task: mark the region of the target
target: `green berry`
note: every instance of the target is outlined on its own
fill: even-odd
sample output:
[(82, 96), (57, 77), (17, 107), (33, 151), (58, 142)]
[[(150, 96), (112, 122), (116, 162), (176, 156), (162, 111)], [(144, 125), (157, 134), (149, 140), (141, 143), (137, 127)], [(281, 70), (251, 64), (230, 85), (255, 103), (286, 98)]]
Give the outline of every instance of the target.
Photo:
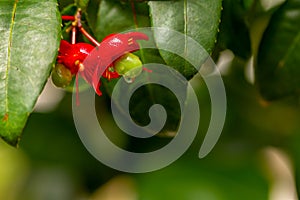
[(123, 75), (125, 79), (133, 79), (139, 75), (142, 71), (142, 63), (139, 57), (131, 53), (127, 53), (122, 56), (116, 61), (114, 63), (114, 67), (116, 71), (119, 75)]
[(70, 84), (72, 80), (72, 76), (71, 71), (62, 64), (58, 64), (60, 63), (56, 64), (52, 71), (52, 76), (51, 74), (52, 82), (58, 87), (64, 88), (66, 87)]

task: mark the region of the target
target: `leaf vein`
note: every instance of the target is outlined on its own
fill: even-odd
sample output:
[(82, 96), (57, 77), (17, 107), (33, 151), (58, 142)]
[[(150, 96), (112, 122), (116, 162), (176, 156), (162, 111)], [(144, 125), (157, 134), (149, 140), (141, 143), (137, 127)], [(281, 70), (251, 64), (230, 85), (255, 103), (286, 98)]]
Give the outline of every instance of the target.
[(15, 20), (16, 11), (18, 0), (15, 0), (12, 12), (12, 16), (9, 33), (8, 46), (7, 62), (6, 73), (5, 90), (5, 113), (7, 113), (9, 112), (8, 103), (8, 85), (9, 73), (11, 62), (11, 56), (12, 38), (13, 31)]
[[(188, 5), (187, 0), (184, 0), (184, 41), (185, 39), (184, 44), (184, 56), (188, 55), (187, 54), (187, 42), (188, 26), (188, 7), (187, 7)], [(187, 64), (185, 60), (184, 66), (185, 64), (184, 69), (184, 74), (186, 71), (186, 66)]]

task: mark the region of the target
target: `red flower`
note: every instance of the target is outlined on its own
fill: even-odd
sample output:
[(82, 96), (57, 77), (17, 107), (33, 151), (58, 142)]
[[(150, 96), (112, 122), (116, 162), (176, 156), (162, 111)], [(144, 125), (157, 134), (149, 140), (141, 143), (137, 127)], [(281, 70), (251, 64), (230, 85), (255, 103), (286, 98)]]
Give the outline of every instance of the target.
[(127, 53), (139, 50), (140, 47), (136, 40), (148, 40), (148, 36), (146, 34), (138, 32), (128, 32), (130, 33), (118, 34), (112, 34), (103, 39), (99, 46), (89, 55), (85, 61), (89, 66), (96, 65), (96, 68), (92, 67), (94, 70), (92, 76), (86, 76), (86, 80), (94, 87), (95, 91), (98, 95), (101, 95), (101, 91), (99, 90), (100, 82), (100, 76), (110, 79), (111, 78), (115, 78), (119, 77), (118, 73), (115, 70), (113, 66), (113, 62), (119, 58), (126, 53)]
[(95, 47), (89, 44), (85, 43), (81, 43), (71, 44), (64, 40), (61, 40), (58, 58), (57, 62), (62, 64), (71, 71), (72, 75), (77, 75), (79, 73), (88, 83), (94, 87), (96, 93), (100, 96), (102, 94), (99, 88), (101, 83), (100, 82), (100, 76), (108, 79), (117, 78), (120, 76), (114, 69), (113, 62), (126, 53), (135, 51), (139, 49), (139, 45), (135, 40), (148, 40), (148, 36), (142, 33), (136, 32), (129, 32), (131, 33), (119, 34), (112, 34), (103, 39), (99, 46)]

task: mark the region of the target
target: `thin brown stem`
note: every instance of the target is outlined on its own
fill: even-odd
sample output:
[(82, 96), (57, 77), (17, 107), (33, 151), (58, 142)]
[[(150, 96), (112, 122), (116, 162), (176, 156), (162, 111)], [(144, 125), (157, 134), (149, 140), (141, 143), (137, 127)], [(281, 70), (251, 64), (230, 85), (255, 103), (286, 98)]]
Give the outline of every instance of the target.
[(133, 0), (130, 1), (133, 14), (133, 18), (135, 26), (135, 28), (138, 28), (138, 21), (137, 20), (135, 7), (134, 2)]
[(79, 8), (75, 16), (62, 16), (63, 21), (64, 20), (68, 20), (73, 21), (72, 24), (72, 30), (71, 43), (74, 44), (76, 43), (77, 29), (78, 28), (81, 33), (91, 42), (95, 45), (98, 46), (100, 46), (100, 43), (92, 36), (82, 27), (81, 20), (81, 11)]
[(91, 42), (95, 45), (98, 46), (100, 46), (100, 43), (92, 36), (81, 26), (82, 27), (78, 27), (80, 32)]

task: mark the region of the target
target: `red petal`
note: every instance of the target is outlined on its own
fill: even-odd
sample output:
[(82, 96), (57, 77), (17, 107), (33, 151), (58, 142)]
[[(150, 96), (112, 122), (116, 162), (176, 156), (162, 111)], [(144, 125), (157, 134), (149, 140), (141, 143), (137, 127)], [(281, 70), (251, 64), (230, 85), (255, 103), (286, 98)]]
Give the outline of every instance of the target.
[(94, 89), (96, 94), (99, 96), (103, 95), (102, 94), (101, 90), (100, 92), (100, 87), (101, 83), (100, 76), (98, 74), (98, 70), (96, 70), (93, 76), (92, 85)]
[(64, 55), (65, 53), (66, 55), (71, 48), (71, 44), (69, 43), (65, 40), (61, 40), (60, 43), (59, 53)]
[(124, 34), (125, 36), (126, 34), (129, 39), (131, 37), (135, 40), (149, 40), (149, 38), (146, 34), (139, 32), (129, 32)]
[(109, 35), (102, 39), (104, 40), (101, 41), (104, 41), (116, 35), (117, 34), (113, 33)]

